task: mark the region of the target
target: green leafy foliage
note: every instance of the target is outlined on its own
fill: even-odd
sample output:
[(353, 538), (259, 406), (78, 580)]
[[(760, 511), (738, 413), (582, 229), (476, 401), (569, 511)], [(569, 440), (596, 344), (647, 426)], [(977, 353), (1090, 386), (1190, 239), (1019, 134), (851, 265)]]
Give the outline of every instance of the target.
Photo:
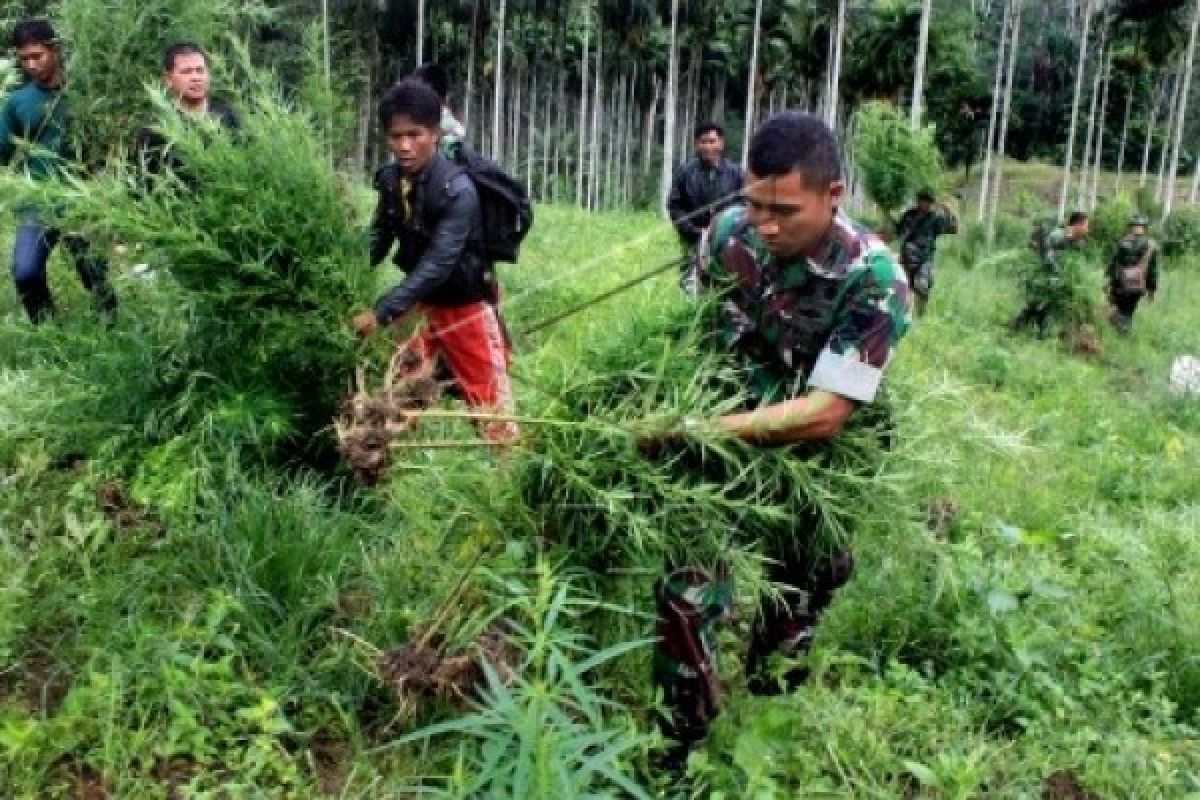
[(150, 0), (133, 4), (110, 0), (62, 0), (55, 16), (66, 45), (71, 111), (74, 121), (77, 146), (87, 161), (93, 164), (131, 144), (132, 131), (152, 117), (144, 86), (156, 83), (163, 73), (162, 56), (168, 46), (179, 41), (195, 41), (218, 56), (229, 32), (244, 31), (267, 19), (271, 14), (266, 3), (218, 1), (191, 4), (182, 0)]
[(415, 731), (399, 741), (401, 745), (456, 733), (468, 740), (446, 786), (432, 794), (445, 798), (526, 797), (536, 800), (633, 797), (648, 800), (650, 796), (629, 774), (630, 761), (649, 741), (592, 683), (592, 672), (632, 650), (647, 645), (648, 641), (634, 641), (597, 651), (576, 629), (578, 618), (596, 605), (541, 564), (535, 575), (536, 582), (504, 605), (514, 631), (513, 636), (526, 658), (508, 684), (491, 665), (484, 665), (488, 684), (477, 712)]
[(1162, 222), (1162, 244), (1165, 254), (1172, 256), (1180, 256), (1200, 252), (1200, 211), (1193, 208), (1184, 208), (1175, 210)]
[(871, 100), (855, 112), (853, 131), (854, 164), (868, 196), (888, 215), (892, 216), (911, 200), (920, 189), (927, 187), (937, 191), (942, 186), (941, 159), (930, 127), (913, 130), (907, 116), (889, 103)]
[[(243, 129), (234, 137), (207, 121), (184, 120), (159, 98), (160, 122), (182, 167), (175, 173), (143, 177), (138, 166), (120, 162), (92, 181), (34, 189), (11, 179), (17, 194), (35, 196), (56, 212), (62, 225), (88, 232), (95, 247), (129, 249), (155, 269), (149, 285), (132, 284), (119, 321), (108, 339), (97, 338), (85, 327), (66, 327), (37, 345), (56, 365), (57, 382), (79, 392), (59, 396), (67, 410), (54, 420), (55, 436), (68, 445), (80, 426), (109, 427), (110, 447), (160, 445), (184, 435), (192, 445), (171, 445), (177, 454), (200, 443), (223, 448), (245, 445), (251, 457), (284, 458), (298, 448), (320, 451), (322, 439), (313, 437), (329, 425), (355, 362), (357, 346), (345, 320), (352, 309), (368, 301), (373, 280), (365, 268), (365, 244), (356, 215), (305, 114), (290, 109), (264, 87), (250, 99)], [(98, 440), (94, 429), (85, 435), (94, 445)]]

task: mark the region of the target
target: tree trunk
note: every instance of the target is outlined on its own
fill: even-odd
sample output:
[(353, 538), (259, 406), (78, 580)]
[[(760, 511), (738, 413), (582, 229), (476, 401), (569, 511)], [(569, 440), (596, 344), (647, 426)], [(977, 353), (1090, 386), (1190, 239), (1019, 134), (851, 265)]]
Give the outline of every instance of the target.
[(915, 131), (921, 124), (926, 62), (927, 57), (930, 21), (932, 10), (932, 0), (923, 0), (919, 34), (917, 58), (915, 70), (910, 117), (911, 125)]
[(589, 155), (589, 175), (588, 206), (593, 212), (597, 208), (599, 188), (599, 161), (603, 144), (600, 134), (600, 119), (604, 101), (602, 80), (603, 72), (603, 25), (599, 24), (596, 31), (595, 66), (595, 79), (592, 104), (591, 139), (592, 144)]
[(622, 183), (622, 196), (619, 201), (624, 205), (629, 205), (634, 197), (634, 125), (637, 119), (637, 61), (634, 61), (634, 68), (629, 77), (629, 108), (624, 109), (629, 118), (625, 123), (625, 158), (624, 179)]
[(1097, 128), (1096, 143), (1088, 202), (1088, 210), (1095, 210), (1097, 202), (1099, 178), (1103, 165), (1103, 147), (1106, 125), (1112, 64), (1111, 48), (1104, 63), (1103, 69), (1104, 75), (1100, 106), (1097, 122)]
[(463, 124), (468, 140), (472, 140), (471, 127), (472, 118), (471, 113), (475, 98), (476, 58), (478, 31), (479, 0), (475, 0), (472, 7), (472, 20), (469, 34), (467, 74), (463, 111)]
[(1005, 56), (1010, 36), (1011, 18), (1014, 0), (1007, 0), (1001, 26), (1001, 34), (999, 38), (988, 131), (985, 142), (985, 159), (982, 174), (977, 216), (978, 221), (983, 222), (986, 218), (990, 195), (989, 191), (993, 161), (993, 154), (996, 142), (996, 136), (1002, 102), (1002, 89), (1005, 72)]
[(1153, 144), (1155, 130), (1157, 126), (1162, 104), (1168, 93), (1167, 85), (1170, 73), (1164, 72), (1160, 77), (1153, 96), (1153, 103), (1146, 130), (1140, 176), (1139, 187), (1144, 188), (1148, 182), (1151, 151)]
[(1118, 152), (1118, 156), (1114, 191), (1119, 191), (1121, 185), (1130, 125), (1132, 111), (1133, 89), (1133, 85), (1127, 86), (1126, 97), (1126, 106), (1120, 142)]
[(504, 80), (504, 60), (505, 22), (507, 6), (507, 0), (500, 0), (498, 21), (497, 25), (495, 65), (494, 71), (495, 81), (493, 105), (491, 153), (494, 160), (499, 161), (503, 159), (503, 146), (502, 115)]
[(747, 167), (750, 141), (754, 127), (757, 97), (758, 63), (763, 0), (756, 0), (752, 34), (745, 116), (745, 122), (741, 160), (743, 169)]
[(1163, 208), (1164, 218), (1171, 213), (1175, 197), (1175, 183), (1177, 177), (1191, 83), (1192, 72), (1198, 36), (1200, 36), (1200, 0), (1195, 0), (1189, 39), (1184, 68), (1183, 85), (1178, 103), (1179, 107), (1167, 183), (1167, 192)]
[(1088, 117), (1088, 122), (1084, 146), (1081, 156), (1081, 165), (1077, 195), (1077, 203), (1081, 206), (1086, 205), (1090, 175), (1089, 169), (1096, 126), (1096, 117), (1103, 78), (1106, 48), (1107, 44), (1107, 25), (1102, 31), (1096, 63)]
[(679, 0), (671, 0), (671, 20), (669, 42), (669, 59), (666, 94), (664, 107), (665, 111), (664, 132), (664, 148), (660, 192), (660, 209), (665, 216), (675, 160), (674, 146), (676, 133), (676, 113), (678, 89), (678, 40)]
[(1002, 160), (1005, 154), (1007, 133), (1010, 116), (1021, 25), (1021, 20), (1023, 9), (1023, 0), (1018, 0), (1012, 22), (1011, 40), (1009, 46), (1009, 58), (1005, 83), (1002, 117), (997, 146), (997, 159), (995, 165), (996, 174), (991, 189), (992, 194), (990, 212), (988, 216), (988, 243), (994, 242), (996, 219), (999, 212), (999, 202), (1003, 165)]
[(659, 76), (653, 75), (653, 85), (652, 98), (646, 112), (643, 140), (644, 146), (642, 152), (643, 161), (642, 166), (642, 174), (648, 178), (651, 168), (654, 149), (652, 143), (657, 140), (657, 110), (662, 88)]
[(424, 62), (425, 15), (425, 0), (417, 0), (417, 7), (416, 51), (416, 66), (421, 66)]
[(1070, 124), (1059, 203), (1059, 218), (1065, 218), (1069, 190), (1071, 169), (1074, 152), (1076, 131), (1083, 88), (1084, 70), (1086, 63), (1088, 36), (1090, 27), (1092, 7), (1092, 0), (1086, 0), (1083, 15), (1082, 30)]
[(1192, 205), (1196, 205), (1200, 191), (1200, 149), (1198, 149), (1194, 157), (1193, 172), (1193, 179), (1188, 202)]
[(833, 63), (831, 70), (830, 88), (828, 105), (826, 111), (826, 120), (828, 125), (835, 130), (837, 129), (839, 108), (840, 76), (845, 34), (846, 12), (846, 0), (838, 0), (837, 21)]
[(535, 67), (531, 67), (531, 84), (528, 97), (529, 119), (527, 123), (526, 170), (526, 190), (532, 193), (533, 189), (533, 180), (536, 148), (535, 143), (534, 132), (536, 125), (537, 95), (537, 85), (538, 71)]
[(1162, 203), (1169, 153), (1172, 146), (1176, 116), (1179, 106), (1180, 90), (1183, 82), (1182, 67), (1182, 62), (1176, 74), (1170, 101), (1167, 108), (1168, 114), (1166, 128), (1166, 136), (1160, 151), (1155, 196), (1158, 202)]
[(590, 14), (586, 4), (584, 10), (584, 33), (583, 50), (581, 64), (580, 106), (577, 141), (578, 147), (576, 167), (576, 204), (581, 208), (585, 207), (584, 182), (584, 164), (586, 143), (589, 78)]

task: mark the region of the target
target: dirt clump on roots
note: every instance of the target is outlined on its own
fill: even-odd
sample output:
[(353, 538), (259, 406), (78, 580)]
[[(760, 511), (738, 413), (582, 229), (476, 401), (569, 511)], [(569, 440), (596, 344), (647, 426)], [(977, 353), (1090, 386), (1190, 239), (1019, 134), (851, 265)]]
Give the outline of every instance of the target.
[(523, 654), (506, 633), (502, 623), (493, 623), (467, 646), (453, 651), (441, 635), (422, 627), (415, 629), (409, 642), (380, 654), (376, 662), (377, 674), (394, 692), (403, 715), (411, 716), (428, 700), (459, 703), (474, 697), (486, 684), (485, 663), (506, 685), (513, 681), (519, 668)]
[(1086, 358), (1097, 358), (1103, 355), (1104, 351), (1103, 345), (1095, 329), (1090, 325), (1084, 324), (1072, 328), (1064, 334), (1068, 346), (1073, 354)]
[(1059, 770), (1046, 778), (1043, 782), (1041, 796), (1042, 800), (1101, 800), (1098, 796), (1084, 788), (1079, 782), (1074, 773), (1068, 770)]
[(339, 451), (350, 466), (359, 482), (365, 485), (376, 485), (391, 463), (391, 443), (414, 433), (419, 420), (413, 412), (431, 408), (441, 399), (445, 387), (434, 378), (434, 362), (420, 354), (411, 339), (398, 346), (385, 373), (382, 386), (374, 391), (370, 391), (364, 371), (360, 368), (356, 374), (354, 393), (343, 402), (335, 426)]
[(162, 535), (165, 531), (165, 527), (160, 519), (151, 511), (132, 500), (124, 486), (119, 481), (108, 481), (98, 485), (96, 491), (97, 505), (118, 531), (126, 532), (141, 529)]

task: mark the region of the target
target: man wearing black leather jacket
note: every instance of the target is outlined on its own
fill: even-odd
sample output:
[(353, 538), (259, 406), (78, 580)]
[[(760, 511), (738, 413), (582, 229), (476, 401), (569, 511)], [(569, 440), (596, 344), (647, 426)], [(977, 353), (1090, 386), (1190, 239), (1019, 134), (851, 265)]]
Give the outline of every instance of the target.
[[(396, 162), (379, 169), (375, 180), (378, 202), (371, 226), (371, 264), (378, 265), (396, 247), (394, 261), (406, 274), (404, 280), (377, 300), (374, 310), (360, 313), (353, 320), (356, 331), (363, 337), (416, 311), (424, 316), (424, 326), (412, 345), (424, 359), (443, 358), (469, 406), (498, 411), (511, 411), (513, 401), (508, 369), (511, 354), (493, 301), (497, 295), (493, 267), (484, 254), (482, 213), (476, 186), (463, 168), (438, 153), (442, 104), (436, 93), (420, 80), (408, 78), (390, 89), (381, 100), (379, 116)], [(518, 433), (510, 422), (482, 425), (485, 438), (497, 442), (511, 441)]]
[(714, 216), (736, 202), (743, 187), (743, 176), (740, 167), (724, 158), (725, 142), (723, 129), (715, 123), (703, 123), (696, 128), (695, 137), (696, 155), (676, 171), (668, 201), (669, 214), (686, 250), (693, 251)]

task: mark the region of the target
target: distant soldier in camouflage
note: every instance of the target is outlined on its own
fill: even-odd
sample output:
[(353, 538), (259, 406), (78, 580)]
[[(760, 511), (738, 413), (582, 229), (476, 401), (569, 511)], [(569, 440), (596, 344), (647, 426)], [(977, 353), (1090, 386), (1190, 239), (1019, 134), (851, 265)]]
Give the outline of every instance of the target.
[(934, 264), (937, 237), (958, 232), (958, 224), (955, 215), (946, 207), (934, 208), (935, 196), (931, 189), (922, 189), (917, 195), (917, 204), (902, 215), (897, 226), (897, 234), (900, 244), (901, 261), (916, 299), (916, 308), (918, 315), (923, 315), (934, 283)]
[(426, 64), (416, 68), (411, 75), (423, 82), (437, 94), (442, 103), (442, 111), (440, 127), (441, 137), (439, 143), (439, 152), (443, 157), (453, 160), (457, 157), (457, 152), (466, 137), (466, 129), (452, 112), (447, 104), (449, 93), (449, 80), (444, 68), (435, 64)]
[[(858, 409), (878, 401), (884, 371), (910, 324), (910, 296), (904, 273), (883, 241), (839, 212), (844, 193), (839, 145), (833, 132), (816, 116), (786, 112), (770, 119), (754, 134), (749, 153), (747, 206), (728, 209), (716, 218), (699, 247), (700, 285), (720, 298), (719, 345), (733, 353), (743, 367), (751, 404), (742, 411), (706, 421), (688, 420), (683, 428), (704, 424), (761, 447), (804, 447), (811, 455), (839, 435)], [(721, 701), (712, 637), (714, 626), (729, 614), (733, 592), (722, 567), (710, 571), (691, 565), (677, 565), (657, 588), (659, 646), (654, 670), (669, 712), (661, 722), (666, 736), (678, 743), (667, 764), (680, 767), (688, 752), (704, 739)], [(797, 657), (807, 651), (817, 619), (852, 572), (850, 552), (820, 546), (816, 513), (783, 523), (768, 554), (773, 561), (768, 576), (784, 590), (785, 602), (763, 604), (746, 661), (753, 691), (768, 694), (779, 692), (779, 682), (769, 678), (768, 661), (774, 654)], [(789, 689), (807, 677), (799, 666), (784, 676)]]
[(1017, 332), (1032, 326), (1037, 328), (1039, 335), (1044, 335), (1048, 326), (1054, 303), (1052, 292), (1063, 271), (1063, 259), (1070, 253), (1078, 249), (1089, 233), (1090, 223), (1087, 213), (1076, 211), (1071, 214), (1065, 227), (1056, 227), (1043, 237), (1035, 231), (1033, 245), (1040, 261), (1040, 269), (1035, 271), (1025, 287), (1026, 305), (1010, 325), (1010, 330)]
[(1152, 302), (1157, 292), (1159, 275), (1157, 243), (1148, 235), (1148, 219), (1140, 215), (1132, 220), (1126, 235), (1120, 242), (1109, 265), (1108, 276), (1108, 291), (1113, 310), (1111, 319), (1114, 326), (1120, 333), (1127, 334), (1132, 330), (1133, 316), (1143, 296)]

